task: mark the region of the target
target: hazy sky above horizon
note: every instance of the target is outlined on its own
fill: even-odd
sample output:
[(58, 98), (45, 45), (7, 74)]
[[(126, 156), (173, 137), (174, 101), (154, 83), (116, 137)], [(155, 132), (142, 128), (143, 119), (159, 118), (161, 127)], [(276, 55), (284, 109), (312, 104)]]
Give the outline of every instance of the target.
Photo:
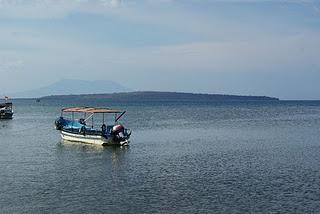
[(141, 90), (155, 90), (276, 96), (285, 99), (320, 99), (320, 87), (318, 83), (320, 79), (320, 1), (310, 0), (98, 0), (0, 0), (0, 94), (9, 93), (43, 87), (63, 79), (112, 80), (132, 89)]

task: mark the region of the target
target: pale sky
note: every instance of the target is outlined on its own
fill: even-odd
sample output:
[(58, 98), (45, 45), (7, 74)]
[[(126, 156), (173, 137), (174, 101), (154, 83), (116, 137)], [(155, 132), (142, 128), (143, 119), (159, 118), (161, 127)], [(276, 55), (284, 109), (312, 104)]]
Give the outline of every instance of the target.
[(273, 96), (283, 99), (320, 99), (320, 5), (320, 1), (316, 0), (121, 0), (0, 0), (0, 94), (23, 91), (46, 86), (62, 79), (112, 80), (134, 90), (153, 90)]

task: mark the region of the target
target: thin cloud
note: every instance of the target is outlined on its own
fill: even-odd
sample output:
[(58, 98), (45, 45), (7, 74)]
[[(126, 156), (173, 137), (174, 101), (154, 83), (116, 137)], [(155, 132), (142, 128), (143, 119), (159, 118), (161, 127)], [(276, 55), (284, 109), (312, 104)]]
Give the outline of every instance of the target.
[(110, 5), (113, 7), (119, 7), (121, 4), (121, 0), (111, 0)]
[[(147, 7), (153, 5), (165, 5), (172, 4), (172, 6), (182, 5), (184, 1), (176, 0), (133, 0), (129, 1), (117, 0), (67, 0), (69, 1), (61, 0), (27, 0), (29, 1), (21, 0), (0, 0), (0, 17), (27, 18), (35, 19), (56, 18), (62, 18), (70, 14), (79, 12), (80, 13), (91, 13), (98, 14), (113, 13), (115, 9), (126, 8), (124, 11), (129, 14), (120, 13), (120, 15), (129, 16), (133, 13), (136, 17), (139, 16), (130, 10), (145, 9)], [(205, 0), (201, 1), (195, 0), (190, 0), (193, 4), (198, 5), (213, 4), (218, 2), (227, 3), (262, 3), (271, 2), (281, 4), (300, 4), (307, 5), (315, 11), (319, 12), (320, 8), (320, 5), (313, 0), (211, 0)]]
[(122, 5), (121, 0), (94, 0), (90, 1), (86, 0), (70, 0), (66, 1), (62, 0), (31, 0), (27, 1), (23, 0), (0, 0), (0, 17), (23, 18), (39, 19), (50, 18), (62, 18), (70, 14), (78, 12), (93, 13), (101, 14), (102, 13), (111, 12), (111, 10), (117, 8)]

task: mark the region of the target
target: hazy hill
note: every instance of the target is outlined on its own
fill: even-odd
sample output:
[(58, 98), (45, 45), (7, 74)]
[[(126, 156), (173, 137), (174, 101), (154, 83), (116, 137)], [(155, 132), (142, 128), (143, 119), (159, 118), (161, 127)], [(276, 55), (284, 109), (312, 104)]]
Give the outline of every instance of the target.
[(111, 101), (147, 102), (152, 101), (162, 102), (171, 101), (187, 101), (197, 102), (197, 101), (201, 102), (222, 101), (276, 101), (280, 99), (264, 96), (242, 96), (232, 95), (210, 94), (198, 94), (190, 93), (168, 92), (158, 92), (146, 91), (144, 92), (135, 92), (119, 93), (97, 94), (92, 94), (70, 95), (60, 95), (43, 97), (40, 99), (68, 99), (72, 100), (81, 99), (81, 100), (86, 99), (107, 99)]
[(24, 98), (32, 98), (53, 95), (59, 95), (80, 94), (91, 94), (104, 93), (125, 92), (131, 91), (131, 90), (115, 82), (108, 80), (89, 81), (83, 80), (78, 80), (67, 79), (56, 82), (49, 86), (23, 92), (12, 94), (11, 97)]

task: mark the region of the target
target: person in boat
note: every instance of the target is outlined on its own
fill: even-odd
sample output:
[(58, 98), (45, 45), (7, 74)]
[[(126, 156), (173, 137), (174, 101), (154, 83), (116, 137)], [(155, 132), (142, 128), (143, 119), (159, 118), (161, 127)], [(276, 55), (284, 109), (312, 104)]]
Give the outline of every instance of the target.
[(106, 124), (102, 124), (101, 129), (102, 135), (107, 136), (107, 128)]
[(84, 118), (80, 118), (79, 121), (80, 124), (85, 125), (86, 125), (85, 119)]

